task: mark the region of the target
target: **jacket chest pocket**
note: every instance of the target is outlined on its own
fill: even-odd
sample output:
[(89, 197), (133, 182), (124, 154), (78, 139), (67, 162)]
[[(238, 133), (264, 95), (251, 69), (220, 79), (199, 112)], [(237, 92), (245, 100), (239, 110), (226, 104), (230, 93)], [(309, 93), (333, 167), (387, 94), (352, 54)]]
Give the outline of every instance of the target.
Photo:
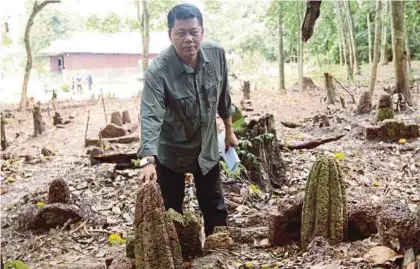
[(205, 76), (204, 87), (206, 98), (210, 105), (211, 105), (217, 102), (219, 94), (220, 94), (220, 87), (221, 77), (217, 72), (213, 71), (213, 73), (206, 72)]
[(179, 120), (188, 122), (193, 122), (199, 117), (198, 112), (196, 97), (189, 93), (181, 93), (177, 92), (179, 93), (175, 93), (171, 96), (172, 102), (170, 110), (172, 110), (173, 113), (178, 115)]

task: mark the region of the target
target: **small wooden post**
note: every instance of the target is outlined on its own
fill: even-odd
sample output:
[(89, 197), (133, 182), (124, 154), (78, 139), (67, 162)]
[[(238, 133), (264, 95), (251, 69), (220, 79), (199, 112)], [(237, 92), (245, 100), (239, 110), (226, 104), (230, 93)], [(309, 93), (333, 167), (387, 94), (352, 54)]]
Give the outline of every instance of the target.
[(328, 73), (324, 73), (325, 81), (325, 88), (327, 92), (327, 103), (332, 105), (335, 104), (335, 94), (334, 87), (332, 81), (332, 76)]
[(105, 118), (106, 124), (108, 124), (106, 112), (106, 110), (105, 106), (103, 92), (101, 87), (101, 96), (103, 107)]
[(88, 114), (86, 126), (85, 133), (85, 148), (87, 145), (87, 135), (89, 123), (90, 117), (90, 110), (88, 110)]
[(33, 111), (34, 129), (34, 135), (35, 137), (39, 135), (37, 134), (42, 134), (42, 133), (45, 129), (43, 120), (42, 119), (41, 109), (40, 107), (41, 103), (39, 102), (33, 107)]
[(242, 88), (243, 96), (243, 100), (249, 100), (251, 99), (250, 94), (250, 82), (248, 81), (244, 81), (243, 87)]
[(1, 149), (3, 150), (7, 150), (5, 149), (9, 146), (8, 145), (5, 132), (5, 127), (6, 121), (4, 117), (3, 113), (1, 113)]

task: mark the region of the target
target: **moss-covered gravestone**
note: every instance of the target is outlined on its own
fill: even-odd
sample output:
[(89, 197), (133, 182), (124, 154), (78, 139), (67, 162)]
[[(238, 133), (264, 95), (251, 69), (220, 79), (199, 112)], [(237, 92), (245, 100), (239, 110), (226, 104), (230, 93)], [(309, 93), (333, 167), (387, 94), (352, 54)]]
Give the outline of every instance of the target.
[(339, 167), (338, 163), (334, 157), (324, 155), (319, 156), (309, 175), (306, 187), (302, 213), (301, 234), (301, 246), (305, 247), (316, 237), (320, 236), (324, 237), (332, 243), (343, 242), (347, 228), (346, 197), (342, 174)]
[(370, 94), (368, 91), (364, 91), (366, 92), (363, 92), (360, 98), (359, 103), (356, 110), (356, 114), (361, 115), (359, 114), (364, 114), (369, 113), (372, 109), (372, 105), (370, 99)]
[(378, 122), (387, 119), (392, 119), (394, 116), (392, 102), (392, 98), (391, 96), (387, 94), (388, 95), (382, 95), (379, 100), (378, 106), (377, 119)]
[(55, 203), (72, 204), (71, 195), (69, 187), (65, 181), (64, 179), (56, 179), (51, 182), (49, 188), (48, 203), (50, 204)]
[(135, 235), (134, 243), (135, 249), (135, 258), (137, 268), (148, 269), (178, 269), (182, 268), (182, 262), (181, 247), (179, 243), (178, 238), (174, 224), (164, 207), (160, 189), (156, 181), (152, 181), (142, 185), (137, 196), (135, 212), (135, 219), (134, 223)]
[(201, 229), (202, 227), (199, 220), (197, 215), (193, 212), (186, 212), (183, 216), (179, 213), (172, 209), (169, 209), (167, 213), (169, 215), (175, 226), (177, 233), (181, 249), (182, 255), (184, 258), (189, 259), (197, 256), (202, 254), (202, 250), (204, 239), (205, 238), (200, 236)]

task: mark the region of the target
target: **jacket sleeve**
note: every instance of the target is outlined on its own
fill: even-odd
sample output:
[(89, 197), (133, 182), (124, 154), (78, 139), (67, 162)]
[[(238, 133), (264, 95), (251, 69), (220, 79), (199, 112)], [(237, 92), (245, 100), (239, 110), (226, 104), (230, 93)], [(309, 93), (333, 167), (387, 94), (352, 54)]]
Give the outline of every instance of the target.
[(222, 79), (221, 92), (219, 97), (218, 108), (218, 112), (219, 116), (223, 119), (225, 119), (229, 118), (232, 114), (232, 106), (228, 80), (228, 71), (224, 49), (222, 52)]
[(163, 79), (157, 77), (149, 71), (145, 71), (145, 75), (144, 88), (142, 94), (140, 111), (141, 127), (140, 147), (137, 153), (139, 158), (150, 155), (157, 155), (157, 145), (161, 127), (163, 122), (166, 110), (165, 107), (165, 96)]

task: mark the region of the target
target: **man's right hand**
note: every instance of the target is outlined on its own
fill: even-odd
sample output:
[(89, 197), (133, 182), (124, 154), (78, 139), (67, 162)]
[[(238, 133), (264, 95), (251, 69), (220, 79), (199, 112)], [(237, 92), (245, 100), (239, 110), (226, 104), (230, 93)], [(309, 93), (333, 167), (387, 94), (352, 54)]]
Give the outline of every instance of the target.
[(157, 180), (157, 174), (156, 169), (154, 164), (149, 164), (140, 169), (140, 176), (139, 180), (140, 185), (145, 184), (151, 181), (156, 180)]

